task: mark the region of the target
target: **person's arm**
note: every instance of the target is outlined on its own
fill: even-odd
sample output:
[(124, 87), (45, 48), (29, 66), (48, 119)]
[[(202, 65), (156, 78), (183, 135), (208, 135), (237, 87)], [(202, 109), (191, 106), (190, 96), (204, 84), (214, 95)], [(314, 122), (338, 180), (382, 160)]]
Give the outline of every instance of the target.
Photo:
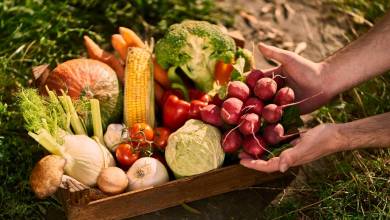
[(290, 167), (301, 165), (307, 163), (336, 152), (355, 149), (373, 147), (390, 147), (390, 113), (385, 113), (380, 115), (370, 117), (343, 124), (322, 124), (314, 128), (303, 134), (300, 138), (293, 142), (294, 146), (284, 151), (277, 157), (272, 158), (268, 161), (260, 160), (255, 160), (245, 153), (239, 155), (241, 159), (240, 163), (244, 166), (250, 168), (265, 172), (272, 172), (279, 171), (284, 172)]
[(259, 43), (259, 51), (267, 58), (272, 59), (282, 64), (278, 67), (267, 72), (273, 72), (286, 76), (287, 84), (295, 90), (297, 101), (309, 97), (322, 91), (323, 94), (299, 105), (302, 113), (309, 113), (320, 107), (330, 101), (332, 97), (384, 72), (390, 68), (390, 12), (368, 32), (357, 40), (338, 51), (333, 55), (318, 63), (313, 62), (298, 55), (292, 52)]
[(385, 15), (385, 17), (375, 25), (370, 31), (360, 37), (355, 41), (338, 51), (333, 55), (327, 58), (322, 62), (324, 75), (324, 79), (330, 92), (329, 96), (332, 97), (382, 73), (390, 69), (390, 12)]

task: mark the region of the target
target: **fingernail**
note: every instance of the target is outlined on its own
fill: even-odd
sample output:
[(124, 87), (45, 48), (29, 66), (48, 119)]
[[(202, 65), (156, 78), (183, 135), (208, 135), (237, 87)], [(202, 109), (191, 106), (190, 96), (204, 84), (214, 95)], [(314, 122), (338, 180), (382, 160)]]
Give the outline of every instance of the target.
[(288, 167), (288, 165), (284, 163), (283, 163), (279, 165), (280, 172), (285, 173), (283, 172), (287, 171)]

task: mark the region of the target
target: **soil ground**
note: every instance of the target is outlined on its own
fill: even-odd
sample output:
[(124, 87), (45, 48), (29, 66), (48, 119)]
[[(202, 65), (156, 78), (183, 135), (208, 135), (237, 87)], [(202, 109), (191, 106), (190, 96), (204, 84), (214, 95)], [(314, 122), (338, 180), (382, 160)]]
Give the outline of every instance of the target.
[[(255, 0), (227, 0), (218, 2), (222, 7), (236, 11), (235, 25), (232, 29), (241, 31), (247, 42), (262, 42), (298, 53), (311, 60), (318, 61), (340, 48), (348, 42), (346, 35), (347, 20), (345, 16), (335, 12), (332, 8), (321, 1), (301, 1), (295, 0), (287, 1), (277, 0), (273, 1)], [(263, 219), (262, 210), (272, 202), (276, 203), (288, 193), (290, 188), (294, 188), (307, 178), (306, 167), (317, 168), (323, 166), (324, 162), (320, 161), (306, 166), (295, 176), (243, 190), (232, 192), (187, 204), (201, 213), (191, 212), (181, 206), (170, 208), (153, 213), (133, 218), (138, 220), (169, 219), (211, 219), (215, 220), (224, 219)], [(256, 66), (261, 69), (270, 68), (271, 64), (264, 59), (255, 49)], [(48, 215), (49, 219), (60, 220), (64, 213), (59, 210), (51, 210)], [(252, 43), (247, 43), (245, 47), (252, 50)], [(307, 120), (309, 116), (303, 117)]]

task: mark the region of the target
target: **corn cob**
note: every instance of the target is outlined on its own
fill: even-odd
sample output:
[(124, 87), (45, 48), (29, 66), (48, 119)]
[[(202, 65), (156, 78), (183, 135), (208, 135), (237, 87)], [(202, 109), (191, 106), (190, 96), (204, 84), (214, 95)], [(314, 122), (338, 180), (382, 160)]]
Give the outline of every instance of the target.
[(151, 55), (149, 51), (144, 48), (130, 47), (128, 51), (126, 62), (124, 86), (124, 122), (127, 127), (131, 127), (135, 123), (146, 123), (152, 127), (154, 127), (155, 118), (154, 111), (154, 85)]

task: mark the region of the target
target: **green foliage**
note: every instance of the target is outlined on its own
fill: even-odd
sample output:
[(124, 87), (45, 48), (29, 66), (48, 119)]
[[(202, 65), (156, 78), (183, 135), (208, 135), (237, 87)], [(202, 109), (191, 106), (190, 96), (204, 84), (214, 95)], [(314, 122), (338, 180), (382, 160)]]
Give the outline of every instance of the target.
[(281, 121), (281, 123), (283, 126), (287, 134), (288, 133), (291, 131), (294, 132), (294, 130), (303, 126), (304, 125), (303, 122), (300, 117), (300, 112), (298, 107), (296, 106), (291, 106), (284, 109)]
[(85, 55), (85, 51), (82, 45), (82, 36), (86, 34), (93, 38), (106, 49), (112, 50), (109, 45), (110, 35), (118, 32), (118, 26), (124, 26), (129, 27), (142, 34), (143, 37), (159, 37), (172, 24), (187, 18), (191, 19), (208, 20), (215, 23), (221, 22), (226, 24), (232, 21), (221, 10), (216, 8), (212, 0), (191, 0), (187, 1), (169, 0), (136, 0), (132, 1), (72, 0), (63, 1), (21, 0), (14, 1), (6, 0), (0, 2), (0, 145), (0, 219), (21, 219), (25, 218), (34, 219), (40, 219), (45, 218), (47, 207), (59, 206), (53, 199), (39, 200), (35, 198), (29, 186), (28, 180), (32, 167), (44, 154), (43, 149), (30, 139), (24, 129), (23, 118), (18, 109), (16, 94), (20, 88), (29, 86), (29, 81), (31, 77), (31, 67), (46, 63), (52, 66), (69, 59)]
[[(341, 10), (354, 13), (371, 22), (373, 22), (378, 18), (384, 15), (386, 12), (390, 7), (390, 1), (386, 0), (374, 0), (376, 1), (370, 0), (329, 0), (329, 2), (334, 4), (340, 8)], [(359, 23), (364, 23), (358, 20), (354, 20)]]

